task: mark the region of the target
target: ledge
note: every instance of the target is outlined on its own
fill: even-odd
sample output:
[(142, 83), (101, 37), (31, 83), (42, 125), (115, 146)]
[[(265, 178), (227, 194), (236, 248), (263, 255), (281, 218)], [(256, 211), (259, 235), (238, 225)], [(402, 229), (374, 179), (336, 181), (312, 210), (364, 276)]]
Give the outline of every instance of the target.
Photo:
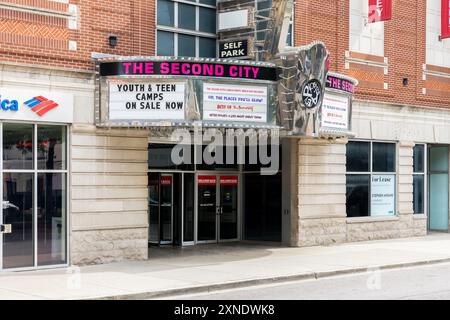
[(426, 214), (413, 214), (413, 219), (422, 220), (427, 220), (427, 218), (428, 218)]
[(397, 216), (392, 216), (374, 217), (367, 216), (363, 217), (351, 217), (346, 219), (347, 224), (360, 223), (380, 222), (397, 221), (399, 221), (399, 217)]

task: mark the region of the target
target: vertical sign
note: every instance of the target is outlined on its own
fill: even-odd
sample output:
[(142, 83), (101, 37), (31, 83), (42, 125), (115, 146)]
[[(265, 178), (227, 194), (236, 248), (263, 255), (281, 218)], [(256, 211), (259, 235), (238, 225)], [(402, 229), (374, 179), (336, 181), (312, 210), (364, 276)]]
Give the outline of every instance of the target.
[(443, 39), (450, 38), (450, 0), (440, 0), (442, 1), (441, 10), (441, 39)]
[(392, 0), (368, 0), (369, 2), (369, 8), (368, 12), (369, 16), (368, 18), (368, 22), (371, 23), (382, 21), (391, 20), (392, 16)]

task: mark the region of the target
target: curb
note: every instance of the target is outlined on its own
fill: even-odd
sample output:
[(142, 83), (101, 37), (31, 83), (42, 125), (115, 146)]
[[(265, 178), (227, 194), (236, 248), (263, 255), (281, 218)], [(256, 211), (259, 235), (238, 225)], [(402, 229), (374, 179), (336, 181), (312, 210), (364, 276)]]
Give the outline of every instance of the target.
[(242, 280), (204, 285), (184, 287), (173, 289), (116, 295), (88, 298), (81, 300), (138, 300), (162, 298), (181, 295), (185, 295), (201, 293), (206, 293), (221, 290), (250, 287), (258, 285), (281, 283), (286, 282), (308, 280), (328, 278), (335, 276), (353, 274), (364, 273), (371, 269), (385, 270), (406, 268), (410, 267), (436, 264), (450, 262), (450, 258), (442, 258), (440, 259), (418, 261), (385, 265), (376, 265), (364, 267), (358, 267), (331, 271), (311, 272), (298, 274)]

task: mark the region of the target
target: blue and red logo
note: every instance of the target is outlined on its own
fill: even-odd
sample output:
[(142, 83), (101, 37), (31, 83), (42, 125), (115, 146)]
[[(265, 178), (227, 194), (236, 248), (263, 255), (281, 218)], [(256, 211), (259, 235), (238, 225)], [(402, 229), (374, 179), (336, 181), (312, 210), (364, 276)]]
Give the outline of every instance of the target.
[(37, 96), (23, 103), (26, 105), (39, 116), (41, 116), (41, 117), (51, 110), (57, 107), (58, 107), (58, 103), (57, 103), (42, 96)]

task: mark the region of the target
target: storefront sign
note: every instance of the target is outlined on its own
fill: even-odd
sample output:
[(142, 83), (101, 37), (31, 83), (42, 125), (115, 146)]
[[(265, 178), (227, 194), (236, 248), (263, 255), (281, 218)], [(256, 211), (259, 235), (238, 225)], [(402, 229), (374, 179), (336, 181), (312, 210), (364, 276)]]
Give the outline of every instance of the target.
[(161, 176), (160, 180), (161, 186), (170, 186), (172, 183), (172, 177), (170, 176)]
[(390, 20), (392, 17), (392, 0), (369, 0), (369, 8), (368, 12), (369, 12), (368, 22), (371, 23), (382, 21)]
[(73, 94), (51, 91), (46, 91), (24, 88), (20, 89), (0, 88), (0, 120), (12, 120), (33, 121), (48, 122), (69, 123), (73, 123)]
[(207, 175), (199, 175), (198, 178), (198, 185), (201, 186), (215, 186), (216, 184), (216, 176), (212, 175), (211, 176)]
[(238, 184), (238, 176), (220, 176), (220, 180), (219, 181), (221, 186), (237, 186)]
[(259, 86), (226, 85), (224, 84), (213, 84), (205, 83), (203, 86), (203, 120), (231, 121), (250, 122), (267, 122), (267, 87)]
[(116, 120), (183, 120), (185, 116), (185, 82), (137, 82), (109, 81), (109, 120)]
[(245, 9), (241, 10), (237, 10), (231, 11), (219, 12), (218, 17), (218, 31), (231, 30), (235, 29), (248, 28), (250, 23), (249, 14), (249, 9)]
[(221, 41), (219, 43), (219, 58), (223, 59), (224, 58), (244, 58), (249, 56), (249, 40), (247, 39), (243, 39), (239, 40)]
[(443, 39), (450, 38), (450, 0), (440, 0), (442, 1), (441, 6), (441, 39)]
[(349, 97), (342, 95), (334, 94), (327, 92), (324, 97), (322, 105), (321, 116), (321, 127), (325, 127), (331, 129), (349, 130)]
[(395, 175), (372, 175), (371, 190), (371, 216), (387, 216), (395, 214)]
[(100, 76), (133, 76), (152, 75), (194, 77), (211, 77), (241, 79), (258, 80), (277, 81), (276, 68), (272, 67), (257, 66), (253, 65), (226, 64), (186, 61), (122, 61), (120, 62), (105, 62), (100, 64)]
[(353, 93), (354, 91), (354, 85), (351, 81), (341, 78), (336, 77), (328, 74), (326, 82), (326, 87), (329, 88), (336, 90), (343, 91), (349, 93)]

